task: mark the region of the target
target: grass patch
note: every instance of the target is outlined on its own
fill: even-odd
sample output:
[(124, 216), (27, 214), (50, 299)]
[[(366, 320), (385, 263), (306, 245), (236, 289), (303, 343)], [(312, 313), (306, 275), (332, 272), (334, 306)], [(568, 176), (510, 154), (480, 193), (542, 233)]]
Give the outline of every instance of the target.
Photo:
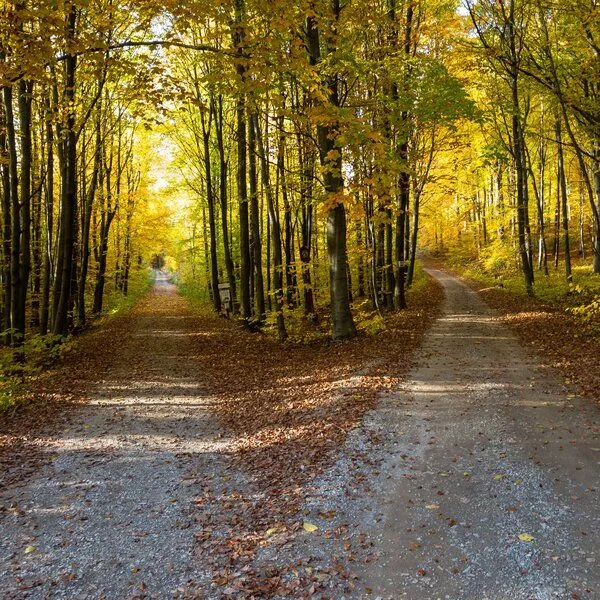
[[(130, 273), (128, 285), (128, 295), (124, 296), (122, 292), (118, 290), (113, 290), (109, 293), (105, 295), (103, 316), (111, 316), (123, 311), (131, 309), (137, 302), (142, 297), (149, 291), (154, 284), (155, 280), (155, 271), (144, 268), (134, 268)], [(93, 297), (90, 293), (89, 298)]]

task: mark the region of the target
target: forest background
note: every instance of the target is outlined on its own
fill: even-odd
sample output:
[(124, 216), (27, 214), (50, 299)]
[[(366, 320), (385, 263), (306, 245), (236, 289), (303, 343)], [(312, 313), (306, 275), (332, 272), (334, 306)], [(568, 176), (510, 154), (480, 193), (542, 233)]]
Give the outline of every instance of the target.
[(600, 313), (600, 13), (597, 0), (383, 0), (301, 0), (296, 2), (245, 0), (162, 2), (100, 0), (3, 2), (0, 47), (1, 328), (7, 348), (5, 370), (14, 371), (30, 355), (48, 352), (95, 317), (133, 301), (150, 286), (149, 266), (169, 269), (183, 293), (225, 311), (218, 285), (226, 284), (232, 297), (231, 310), (251, 329), (259, 328), (278, 337), (343, 339), (385, 328), (386, 314), (406, 308), (406, 290), (425, 279), (417, 261), (424, 250), (484, 284), (515, 294), (543, 297), (596, 328)]

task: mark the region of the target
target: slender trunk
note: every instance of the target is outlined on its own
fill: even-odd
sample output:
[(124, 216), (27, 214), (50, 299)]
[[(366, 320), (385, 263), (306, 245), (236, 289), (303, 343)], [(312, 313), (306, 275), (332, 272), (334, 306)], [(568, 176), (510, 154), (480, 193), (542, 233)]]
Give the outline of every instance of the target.
[[(11, 192), (10, 155), (8, 147), (7, 132), (9, 126), (6, 117), (5, 102), (7, 98), (7, 88), (3, 88), (3, 100), (0, 115), (1, 120), (0, 127), (0, 169), (2, 181), (2, 232), (3, 236), (2, 245), (2, 318), (1, 328), (3, 332), (9, 330), (11, 326), (11, 297), (12, 293), (11, 284), (11, 239), (12, 235), (11, 222)], [(3, 342), (8, 343), (9, 339), (5, 337)]]
[(271, 237), (271, 244), (273, 255), (273, 277), (274, 283), (275, 305), (277, 313), (277, 324), (278, 336), (280, 340), (287, 338), (287, 334), (283, 311), (284, 302), (283, 285), (283, 261), (281, 243), (281, 229), (278, 217), (275, 208), (270, 178), (268, 159), (262, 137), (262, 132), (257, 117), (254, 115), (254, 128), (257, 142), (257, 146), (261, 168), (261, 177), (266, 197)]
[(386, 209), (385, 239), (385, 274), (386, 284), (385, 282), (386, 293), (385, 297), (386, 303), (386, 308), (392, 312), (394, 309), (394, 292), (396, 285), (393, 261), (393, 245), (394, 241), (393, 228), (393, 221), (391, 209)]
[(544, 201), (544, 185), (545, 163), (544, 152), (540, 150), (540, 178), (539, 187), (536, 181), (530, 154), (526, 147), (526, 154), (527, 166), (536, 202), (538, 230), (538, 270), (543, 270), (545, 275), (548, 275), (547, 252), (547, 248), (545, 236)]
[[(109, 236), (111, 225), (117, 211), (118, 191), (117, 192), (117, 200), (113, 207), (112, 195), (113, 155), (109, 153), (109, 160), (102, 156), (102, 168), (104, 175), (100, 177), (99, 181), (104, 185), (104, 190), (103, 197), (104, 203), (101, 209), (100, 225), (98, 245), (98, 249), (96, 254), (97, 262), (97, 270), (94, 291), (93, 314), (100, 314), (103, 309), (104, 293), (106, 281)], [(120, 158), (118, 156), (117, 161), (117, 183), (120, 176), (119, 169), (119, 162)]]
[(40, 332), (43, 336), (48, 332), (50, 305), (50, 294), (52, 282), (53, 229), (54, 225), (54, 132), (51, 117), (50, 100), (47, 95), (44, 101), (46, 123), (45, 127), (46, 145), (46, 166), (47, 170), (46, 177), (45, 202), (46, 240), (45, 257), (43, 271), (42, 296), (41, 300), (40, 323)]
[[(398, 146), (397, 152), (401, 167), (398, 184), (398, 201), (396, 223), (396, 254), (397, 270), (395, 294), (396, 309), (406, 309), (405, 282), (407, 269), (405, 248), (406, 224), (410, 198), (410, 175), (408, 169), (408, 143), (410, 115), (404, 110), (401, 114), (401, 129), (399, 133), (400, 142)], [(414, 13), (412, 2), (408, 3), (406, 15), (404, 45), (404, 55), (408, 59), (411, 54), (413, 21)]]
[(90, 231), (92, 210), (95, 198), (98, 180), (99, 171), (101, 164), (102, 149), (101, 130), (101, 115), (99, 112), (96, 127), (94, 164), (89, 188), (86, 195), (82, 218), (81, 249), (81, 262), (78, 286), (77, 303), (78, 327), (83, 328), (86, 323), (86, 307), (85, 303), (86, 297), (86, 285), (90, 254)]
[(31, 120), (32, 114), (32, 97), (33, 83), (22, 79), (18, 85), (18, 100), (19, 112), (21, 165), (20, 172), (20, 196), (18, 206), (18, 215), (20, 234), (20, 251), (18, 269), (18, 285), (16, 290), (17, 298), (13, 296), (14, 314), (13, 329), (15, 333), (17, 343), (21, 344), (25, 337), (27, 295), (31, 264), (31, 208), (32, 144)]
[(562, 190), (559, 182), (558, 181), (556, 199), (556, 204), (554, 214), (554, 229), (553, 252), (554, 269), (558, 268), (560, 248), (560, 228), (561, 220)]
[(256, 317), (262, 322), (266, 317), (264, 286), (262, 267), (262, 252), (260, 232), (260, 215), (258, 197), (257, 166), (256, 165), (256, 131), (254, 126), (255, 120), (251, 115), (249, 122), (249, 168), (250, 202), (251, 248), (254, 272), (255, 306)]
[(210, 145), (210, 137), (211, 133), (210, 124), (207, 126), (203, 113), (201, 113), (202, 126), (203, 130), (203, 148), (206, 186), (206, 193), (208, 208), (208, 213), (210, 241), (210, 275), (213, 304), (216, 312), (221, 312), (221, 300), (219, 290), (218, 262), (217, 249), (217, 234), (215, 216), (215, 195), (213, 190)]
[(358, 284), (358, 297), (363, 298), (365, 297), (365, 266), (363, 241), (362, 224), (363, 226), (362, 220), (357, 220), (355, 224), (356, 237), (356, 241), (359, 252), (357, 273), (358, 277), (357, 286)]
[(285, 135), (283, 131), (284, 124), (283, 115), (278, 118), (280, 133), (277, 149), (277, 168), (280, 187), (284, 210), (284, 244), (287, 304), (291, 307), (295, 306), (296, 296), (296, 287), (297, 283), (296, 279), (293, 252), (293, 239), (292, 212), (288, 196), (287, 179), (285, 169)]
[(110, 227), (115, 215), (114, 210), (101, 215), (100, 235), (98, 255), (99, 259), (97, 266), (97, 272), (94, 293), (93, 314), (99, 314), (103, 311), (104, 292), (106, 280), (106, 276), (108, 249), (108, 243)]
[(417, 247), (420, 213), (420, 194), (415, 193), (413, 201), (413, 226), (411, 234), (411, 239), (410, 254), (406, 284), (409, 288), (413, 283), (415, 267)]
[(77, 57), (69, 51), (75, 37), (75, 31), (77, 19), (77, 9), (75, 5), (71, 5), (66, 21), (65, 47), (67, 52), (64, 62), (65, 84), (64, 103), (67, 108), (67, 114), (64, 131), (63, 152), (63, 162), (61, 170), (61, 214), (59, 234), (57, 268), (53, 297), (53, 321), (52, 332), (56, 335), (65, 335), (69, 329), (68, 313), (71, 300), (71, 288), (74, 260), (75, 222), (77, 199), (77, 138), (75, 128), (75, 80), (77, 64)]
[(10, 213), (10, 229), (11, 233), (10, 252), (10, 280), (11, 284), (9, 309), (10, 319), (9, 327), (13, 332), (11, 336), (11, 343), (15, 344), (15, 334), (18, 318), (15, 317), (15, 308), (18, 304), (20, 240), (19, 201), (19, 181), (16, 136), (14, 124), (13, 97), (12, 87), (3, 87), (6, 122), (9, 181)]
[(600, 215), (600, 140), (596, 140), (594, 146), (594, 172), (593, 176), (596, 199), (595, 224), (594, 256), (593, 259), (593, 269), (594, 273), (600, 273), (600, 218), (597, 217)]
[(38, 172), (38, 180), (32, 180), (31, 212), (32, 212), (31, 221), (32, 226), (31, 237), (31, 254), (32, 258), (31, 263), (31, 303), (30, 326), (35, 329), (39, 330), (40, 320), (41, 316), (40, 312), (43, 256), (44, 245), (42, 239), (42, 195), (43, 165), (43, 155), (42, 157), (35, 147), (33, 152), (37, 159), (36, 171)]
[(560, 119), (557, 119), (555, 126), (556, 137), (557, 141), (558, 159), (558, 176), (562, 199), (561, 206), (563, 234), (564, 249), (565, 257), (565, 275), (568, 282), (572, 282), (572, 273), (570, 249), (569, 223), (568, 214), (568, 202), (567, 187), (562, 139), (562, 131)]
[[(245, 93), (243, 89), (238, 94), (236, 105), (237, 167), (237, 189), (239, 206), (240, 262), (240, 296), (242, 317), (248, 321), (251, 316), (251, 295), (250, 291), (251, 263), (249, 236), (249, 219), (247, 181), (247, 142), (246, 119), (246, 102)], [(245, 0), (235, 0), (234, 44), (236, 48), (236, 71), (243, 88), (246, 78), (246, 72), (244, 47), (245, 35), (244, 25), (245, 15)]]
[(218, 101), (213, 97), (211, 100), (211, 105), (215, 122), (217, 144), (219, 155), (219, 189), (222, 233), (226, 271), (231, 290), (232, 308), (235, 311), (236, 303), (236, 284), (233, 260), (231, 254), (228, 221), (228, 163), (225, 152), (223, 133), (223, 112), (222, 97), (218, 97)]
[(529, 295), (533, 295), (533, 285), (534, 281), (533, 270), (530, 260), (530, 254), (527, 236), (527, 214), (526, 195), (527, 177), (523, 162), (524, 156), (522, 141), (523, 141), (520, 122), (519, 111), (517, 76), (515, 75), (513, 82), (513, 108), (515, 112), (512, 119), (513, 149), (513, 155), (517, 178), (517, 219), (519, 251), (526, 289)]

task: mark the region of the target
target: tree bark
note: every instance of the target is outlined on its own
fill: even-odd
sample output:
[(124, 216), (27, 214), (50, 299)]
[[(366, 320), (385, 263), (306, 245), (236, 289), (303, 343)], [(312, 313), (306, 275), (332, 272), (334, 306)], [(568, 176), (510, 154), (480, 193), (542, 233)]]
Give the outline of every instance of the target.
[(210, 274), (212, 291), (213, 303), (216, 312), (221, 312), (221, 300), (218, 286), (219, 284), (217, 246), (217, 234), (215, 218), (215, 196), (213, 188), (210, 147), (211, 125), (211, 117), (207, 125), (203, 112), (201, 112), (202, 133), (205, 175), (205, 182), (208, 210), (210, 242)]
[(236, 283), (234, 266), (231, 254), (228, 221), (228, 162), (225, 151), (223, 132), (223, 109), (222, 98), (220, 95), (217, 100), (213, 95), (211, 98), (211, 105), (215, 122), (216, 137), (219, 156), (219, 191), (221, 215), (222, 236), (226, 271), (231, 290), (232, 308), (235, 312), (236, 302)]
[(68, 331), (68, 315), (71, 298), (71, 289), (74, 261), (75, 221), (77, 202), (77, 135), (75, 129), (75, 81), (77, 65), (77, 56), (70, 51), (74, 41), (77, 19), (77, 7), (71, 4), (66, 20), (65, 48), (66, 54), (64, 62), (65, 83), (64, 98), (67, 114), (64, 129), (62, 133), (64, 137), (62, 154), (61, 177), (61, 216), (60, 220), (56, 274), (53, 296), (53, 321), (52, 332), (56, 335), (66, 335)]
[[(7, 139), (8, 123), (6, 116), (5, 102), (7, 101), (7, 88), (3, 88), (0, 130), (0, 169), (2, 181), (2, 231), (3, 235), (2, 246), (2, 332), (10, 330), (11, 324), (11, 297), (12, 293), (11, 274), (11, 240), (12, 236), (11, 223), (11, 189), (10, 156)], [(10, 343), (9, 336), (2, 337), (5, 343)]]
[[(245, 92), (243, 89), (238, 92), (236, 103), (237, 170), (237, 189), (239, 208), (240, 275), (240, 290), (241, 312), (243, 318), (248, 321), (251, 317), (251, 292), (250, 288), (251, 268), (251, 260), (249, 240), (249, 219), (247, 181), (247, 142), (246, 119), (246, 103)], [(236, 55), (236, 71), (242, 88), (244, 87), (246, 79), (246, 73), (244, 45), (245, 37), (244, 23), (245, 17), (245, 0), (234, 0), (235, 18), (233, 37)]]
[[(348, 284), (347, 263), (346, 214), (343, 200), (342, 149), (337, 142), (338, 134), (336, 125), (332, 123), (324, 124), (320, 122), (317, 126), (317, 142), (321, 164), (324, 168), (323, 181), (330, 205), (327, 215), (327, 244), (329, 263), (330, 294), (332, 315), (332, 338), (338, 340), (355, 336), (356, 330), (351, 311)], [(318, 27), (314, 18), (310, 16), (307, 20), (307, 46), (311, 63), (314, 67), (321, 62), (320, 40)], [(336, 56), (336, 37), (341, 8), (339, 0), (331, 0), (332, 21), (325, 45), (326, 57)], [(335, 111), (340, 107), (339, 86), (338, 75), (334, 73), (327, 78), (328, 100), (329, 107)]]
[(281, 230), (280, 223), (275, 208), (270, 177), (267, 155), (263, 141), (261, 127), (255, 114), (253, 124), (256, 136), (258, 150), (261, 167), (261, 177), (266, 197), (271, 237), (271, 244), (273, 255), (273, 269), (274, 291), (275, 299), (274, 303), (277, 311), (277, 327), (279, 340), (283, 340), (287, 338), (287, 334), (283, 311), (284, 302), (283, 287), (283, 262), (281, 242)]
[(558, 158), (558, 178), (560, 187), (561, 205), (561, 210), (563, 234), (565, 269), (565, 276), (568, 282), (573, 282), (572, 272), (570, 246), (568, 207), (568, 203), (567, 186), (564, 159), (564, 155), (562, 139), (562, 131), (560, 118), (556, 119), (555, 130), (557, 142)]
[(260, 215), (258, 197), (258, 189), (256, 159), (257, 146), (256, 145), (256, 131), (254, 126), (255, 120), (250, 115), (249, 124), (249, 170), (250, 196), (251, 249), (254, 274), (255, 300), (255, 308), (256, 316), (259, 321), (263, 321), (266, 317), (264, 286), (262, 267), (262, 251), (260, 231)]

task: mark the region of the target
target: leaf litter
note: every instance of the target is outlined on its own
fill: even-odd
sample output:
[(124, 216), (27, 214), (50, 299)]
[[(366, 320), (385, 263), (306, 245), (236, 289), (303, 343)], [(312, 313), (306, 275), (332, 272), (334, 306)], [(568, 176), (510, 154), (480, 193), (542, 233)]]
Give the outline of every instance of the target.
[[(73, 460), (83, 460), (82, 467), (98, 469), (101, 474), (125, 448), (133, 448), (143, 456), (150, 439), (166, 445), (173, 454), (157, 454), (173, 477), (179, 468), (182, 482), (148, 525), (126, 516), (124, 506), (92, 503), (70, 506), (68, 496), (54, 498), (79, 533), (70, 541), (56, 531), (57, 549), (48, 551), (37, 525), (31, 525), (30, 507), (1, 506), (0, 517), (17, 518), (19, 527), (35, 527), (36, 534), (22, 538), (21, 553), (35, 543), (37, 562), (31, 562), (17, 579), (22, 590), (47, 588), (52, 579), (55, 595), (61, 590), (90, 590), (88, 576), (66, 565), (48, 574), (57, 553), (91, 561), (85, 536), (104, 519), (114, 542), (104, 545), (108, 551), (117, 553), (124, 533), (143, 551), (166, 521), (161, 514), (173, 514), (171, 527), (182, 540), (190, 534), (195, 540), (195, 555), (188, 578), (173, 591), (181, 597), (310, 597), (338, 582), (342, 587), (353, 579), (341, 557), (331, 557), (329, 565), (317, 568), (309, 550), (304, 557), (287, 562), (285, 550), (300, 540), (349, 537), (348, 528), (334, 524), (335, 509), (319, 511), (308, 519), (299, 511), (316, 478), (336, 459), (337, 450), (375, 404), (379, 393), (396, 386), (402, 373), (409, 369), (423, 334), (438, 313), (442, 296), (439, 286), (431, 281), (410, 304), (417, 307), (389, 317), (387, 331), (336, 345), (321, 339), (308, 344), (279, 343), (261, 334), (250, 334), (233, 323), (208, 315), (198, 315), (145, 299), (131, 312), (84, 336), (66, 360), (29, 383), (28, 401), (2, 422), (0, 453), (6, 489), (25, 488), (45, 469), (51, 469), (63, 436), (100, 436), (102, 447), (85, 446)], [(205, 388), (211, 411), (222, 425), (214, 446), (214, 458), (201, 459), (195, 452), (191, 433), (195, 419), (203, 416), (173, 414), (166, 425), (171, 441), (148, 437), (145, 432), (154, 430), (150, 408), (128, 405), (129, 382), (120, 390), (119, 376), (127, 382), (155, 375), (154, 388), (138, 390), (162, 401), (170, 398), (169, 379), (161, 360), (185, 372), (190, 361), (197, 365), (196, 376)], [(172, 567), (154, 564), (147, 552), (127, 572), (137, 597), (153, 596), (165, 585), (177, 581), (185, 555), (174, 550)], [(165, 319), (181, 322), (186, 338), (172, 356), (162, 356), (158, 339), (163, 335), (180, 335)], [(96, 568), (97, 589), (121, 590), (129, 582)], [(95, 484), (82, 479), (78, 484), (83, 498), (95, 498)], [(99, 410), (105, 415), (101, 426), (80, 419)], [(106, 400), (93, 394), (108, 381), (114, 389)], [(281, 560), (264, 560), (264, 551), (276, 549)], [(175, 357), (188, 349), (187, 339), (193, 339), (193, 356)], [(169, 535), (163, 533), (163, 551), (169, 551)], [(16, 555), (10, 560), (16, 570), (23, 569)], [(166, 568), (166, 576), (154, 574), (156, 567)], [(155, 477), (163, 477), (163, 467), (154, 469)], [(139, 320), (144, 320), (148, 332), (140, 331)], [(130, 427), (142, 429), (137, 437)], [(48, 520), (40, 529), (53, 527)], [(150, 355), (140, 360), (139, 351)], [(192, 493), (189, 507), (184, 501)], [(132, 470), (132, 486), (137, 476)]]

